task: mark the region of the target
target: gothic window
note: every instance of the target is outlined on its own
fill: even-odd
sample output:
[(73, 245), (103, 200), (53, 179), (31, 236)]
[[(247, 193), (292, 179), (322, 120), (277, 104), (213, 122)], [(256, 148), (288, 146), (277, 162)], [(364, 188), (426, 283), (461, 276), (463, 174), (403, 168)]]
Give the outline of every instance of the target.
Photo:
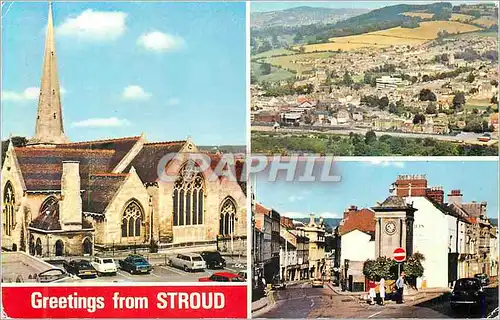
[(231, 198), (226, 198), (223, 202), (221, 207), (221, 211), (219, 223), (219, 234), (225, 236), (230, 235), (234, 233), (235, 221), (236, 211), (236, 207), (234, 203)]
[(135, 201), (130, 201), (126, 207), (123, 214), (121, 229), (123, 238), (134, 237), (139, 237), (141, 234), (141, 229), (144, 216), (141, 206)]
[(54, 196), (50, 196), (43, 202), (40, 208), (40, 214), (44, 214), (49, 215), (53, 214), (57, 216), (58, 216), (59, 212), (59, 206), (58, 201)]
[(15, 218), (14, 205), (15, 207), (15, 197), (14, 190), (12, 185), (9, 180), (5, 185), (3, 199), (4, 207), (3, 211), (4, 219), (4, 233), (9, 236), (11, 235), (14, 228), (16, 219)]
[(204, 224), (204, 178), (200, 167), (194, 161), (190, 161), (182, 167), (179, 173), (179, 178), (174, 182), (173, 199), (173, 226), (194, 225)]

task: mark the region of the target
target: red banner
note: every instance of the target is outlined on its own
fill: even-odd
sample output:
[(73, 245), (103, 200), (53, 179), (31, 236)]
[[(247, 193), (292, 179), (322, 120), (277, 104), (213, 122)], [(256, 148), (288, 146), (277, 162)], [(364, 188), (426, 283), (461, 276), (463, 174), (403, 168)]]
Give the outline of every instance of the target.
[(139, 286), (34, 286), (30, 287), (12, 286), (2, 287), (2, 301), (4, 315), (13, 318), (247, 318), (247, 286), (224, 285), (196, 286), (183, 285)]

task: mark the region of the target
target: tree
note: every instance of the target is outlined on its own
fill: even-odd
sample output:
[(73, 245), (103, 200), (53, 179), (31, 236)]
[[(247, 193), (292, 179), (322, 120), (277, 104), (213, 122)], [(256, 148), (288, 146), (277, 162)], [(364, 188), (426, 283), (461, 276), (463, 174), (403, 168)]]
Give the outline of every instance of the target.
[(398, 110), (396, 106), (392, 101), (389, 105), (389, 110), (388, 108), (389, 113), (393, 114), (397, 113)]
[(348, 71), (346, 71), (343, 76), (342, 84), (346, 86), (351, 86), (353, 84), (353, 80), (351, 76)]
[(474, 74), (472, 72), (470, 73), (469, 74), (466, 79), (466, 81), (470, 83), (474, 82), (475, 78)]
[(460, 110), (465, 105), (465, 101), (466, 102), (464, 93), (460, 92), (456, 94), (455, 95), (452, 102), (453, 108), (456, 110)]
[(377, 141), (376, 133), (372, 130), (366, 132), (365, 137), (365, 143), (368, 144), (372, 144), (372, 143)]
[(429, 89), (422, 89), (419, 94), (419, 100), (422, 101), (436, 101), (437, 99), (435, 94)]
[(397, 279), (397, 265), (395, 261), (389, 258), (383, 257), (379, 257), (375, 260), (368, 259), (364, 262), (363, 267), (363, 273), (368, 279), (376, 281), (382, 277), (386, 279), (393, 279), (393, 280)]
[(492, 97), (490, 101), (492, 104), (498, 105), (498, 98), (496, 95)]
[(490, 84), (495, 87), (499, 86), (498, 85), (498, 81), (496, 80), (491, 80)]
[(263, 63), (260, 65), (261, 73), (264, 75), (269, 75), (271, 72), (272, 71), (271, 64), (267, 63)]
[(428, 107), (427, 105), (425, 112), (426, 110), (426, 114), (435, 114), (437, 113), (437, 109), (435, 103), (433, 102), (429, 102)]
[(413, 124), (424, 124), (426, 119), (425, 120), (425, 116), (422, 114), (416, 114), (413, 119)]
[(379, 106), (382, 110), (383, 109), (389, 105), (389, 100), (387, 96), (385, 96), (379, 99)]
[(303, 40), (304, 37), (303, 36), (300, 32), (297, 32), (297, 33), (294, 37), (293, 39), (294, 43), (298, 43)]
[(369, 73), (364, 73), (364, 77), (363, 82), (366, 84), (371, 84), (372, 79), (372, 75)]
[(268, 40), (264, 40), (261, 46), (259, 47), (258, 52), (260, 53), (265, 52), (271, 50), (272, 50), (272, 48), (271, 44)]
[(423, 276), (424, 270), (424, 269), (421, 262), (425, 260), (424, 256), (420, 253), (416, 252), (416, 253), (409, 257), (407, 259), (403, 264), (402, 272), (403, 271), (405, 272), (405, 276), (409, 284), (415, 287), (416, 285), (416, 279), (419, 277)]

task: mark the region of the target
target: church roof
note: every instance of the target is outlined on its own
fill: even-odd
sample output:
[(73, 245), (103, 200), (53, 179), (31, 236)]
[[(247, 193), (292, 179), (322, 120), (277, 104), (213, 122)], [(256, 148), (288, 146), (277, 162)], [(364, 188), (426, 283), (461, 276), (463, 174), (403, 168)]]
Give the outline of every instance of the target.
[(26, 186), (27, 190), (60, 190), (61, 186), (62, 166), (62, 161), (78, 161), (80, 164), (79, 168), (81, 181), (81, 188), (85, 190), (88, 185), (88, 179), (91, 174), (111, 172), (113, 168), (113, 160), (115, 156), (115, 150), (68, 149), (64, 148), (32, 147), (23, 147), (19, 148), (14, 148)]
[(114, 196), (125, 180), (128, 174), (96, 174), (89, 177), (87, 190), (84, 193), (82, 200), (82, 208), (84, 212), (103, 213)]
[(46, 208), (46, 212), (42, 212), (31, 222), (30, 226), (37, 229), (50, 231), (51, 230), (61, 230), (61, 226), (59, 218), (59, 203), (55, 201), (52, 205)]
[(169, 153), (179, 152), (187, 141), (169, 141), (171, 142), (151, 143), (145, 143), (140, 151), (123, 172), (129, 172), (130, 168), (133, 166), (143, 183), (150, 183), (154, 182), (158, 179), (157, 168), (160, 161), (163, 157)]
[(140, 136), (135, 136), (133, 137), (127, 137), (115, 139), (98, 140), (81, 142), (62, 144), (56, 146), (56, 148), (69, 149), (76, 149), (99, 150), (114, 150), (115, 152), (110, 164), (113, 169), (123, 158), (132, 148), (140, 139)]

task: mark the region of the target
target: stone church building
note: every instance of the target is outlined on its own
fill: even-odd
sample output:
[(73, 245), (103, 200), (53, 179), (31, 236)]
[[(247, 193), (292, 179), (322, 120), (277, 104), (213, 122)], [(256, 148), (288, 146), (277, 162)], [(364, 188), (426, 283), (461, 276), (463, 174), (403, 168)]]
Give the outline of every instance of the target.
[[(35, 134), (24, 147), (15, 147), (10, 143), (2, 164), (1, 179), (2, 209), (2, 248), (9, 250), (21, 250), (39, 256), (77, 255), (92, 254), (96, 249), (103, 250), (123, 248), (178, 245), (209, 244), (236, 238), (243, 240), (246, 247), (246, 192), (244, 183), (223, 177), (209, 179), (221, 155), (207, 153), (212, 162), (211, 167), (203, 171), (198, 164), (188, 159), (189, 154), (201, 152), (191, 140), (150, 143), (144, 135), (112, 139), (81, 142), (70, 142), (64, 132), (51, 5), (49, 12)], [(171, 153), (177, 153), (182, 161), (169, 161), (163, 170), (170, 176), (177, 176), (176, 180), (169, 182), (162, 181), (158, 178), (157, 167), (163, 157)], [(237, 163), (236, 173), (241, 172), (242, 161)]]

